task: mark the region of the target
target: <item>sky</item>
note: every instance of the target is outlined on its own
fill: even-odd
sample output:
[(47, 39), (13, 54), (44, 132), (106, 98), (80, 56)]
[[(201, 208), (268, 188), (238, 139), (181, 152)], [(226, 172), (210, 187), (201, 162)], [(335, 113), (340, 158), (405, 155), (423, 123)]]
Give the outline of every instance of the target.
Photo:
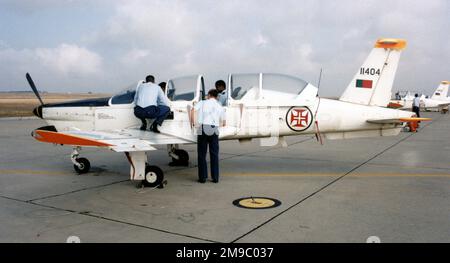
[(338, 96), (343, 92), (369, 53), (378, 38), (402, 38), (408, 41), (407, 48), (403, 51), (396, 77), (393, 90), (411, 90), (432, 94), (441, 80), (450, 80), (450, 1), (446, 0), (310, 0), (255, 1), (249, 0), (185, 0), (181, 1), (157, 0), (0, 0), (0, 91), (19, 90), (29, 90), (24, 73), (30, 73), (39, 89), (52, 92), (102, 92), (115, 93), (150, 74), (156, 75), (157, 82), (171, 78), (201, 73), (209, 85), (219, 78), (226, 79), (229, 73), (273, 72), (296, 76), (316, 85), (321, 67), (323, 71), (319, 92), (321, 96)]

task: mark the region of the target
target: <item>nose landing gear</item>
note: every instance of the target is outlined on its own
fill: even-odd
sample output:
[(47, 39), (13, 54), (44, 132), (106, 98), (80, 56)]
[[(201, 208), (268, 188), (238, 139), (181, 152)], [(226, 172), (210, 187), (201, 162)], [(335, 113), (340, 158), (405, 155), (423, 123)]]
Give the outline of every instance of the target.
[(88, 159), (87, 158), (79, 157), (79, 152), (81, 149), (81, 147), (78, 147), (74, 148), (72, 153), (71, 156), (71, 160), (73, 164), (75, 171), (79, 174), (84, 174), (89, 172), (90, 168), (90, 163)]

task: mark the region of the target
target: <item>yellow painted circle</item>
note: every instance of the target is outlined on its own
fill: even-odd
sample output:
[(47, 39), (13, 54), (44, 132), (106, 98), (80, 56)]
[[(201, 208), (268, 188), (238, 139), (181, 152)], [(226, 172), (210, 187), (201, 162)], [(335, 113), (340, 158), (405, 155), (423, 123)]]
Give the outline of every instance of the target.
[(275, 199), (262, 197), (248, 197), (244, 198), (241, 198), (237, 200), (236, 200), (232, 203), (237, 206), (242, 208), (257, 209), (262, 209), (275, 207), (280, 206), (281, 202)]
[(256, 208), (269, 207), (273, 206), (275, 203), (275, 202), (269, 199), (259, 198), (256, 198), (252, 199), (244, 199), (239, 202), (240, 205), (246, 207)]

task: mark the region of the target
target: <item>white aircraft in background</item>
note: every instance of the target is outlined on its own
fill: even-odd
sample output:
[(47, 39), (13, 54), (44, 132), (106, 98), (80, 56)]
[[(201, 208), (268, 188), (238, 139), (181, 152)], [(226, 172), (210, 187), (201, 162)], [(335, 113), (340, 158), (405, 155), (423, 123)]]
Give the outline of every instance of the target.
[[(412, 112), (386, 108), (390, 99), (392, 86), (402, 50), (406, 45), (406, 41), (399, 39), (379, 39), (373, 49), (342, 95), (338, 100), (320, 98), (316, 87), (301, 79), (281, 74), (230, 74), (228, 81), (228, 95), (226, 107), (227, 126), (220, 128), (220, 139), (247, 141), (253, 138), (261, 138), (266, 145), (279, 143), (285, 146), (284, 136), (315, 134), (320, 141), (323, 137), (330, 139), (341, 139), (398, 135), (407, 122), (414, 122), (430, 119), (416, 117)], [(78, 157), (81, 147), (98, 147), (116, 152), (124, 153), (130, 163), (130, 180), (140, 180), (146, 186), (159, 186), (164, 178), (163, 171), (156, 166), (149, 165), (147, 153), (155, 149), (156, 145), (167, 145), (169, 156), (181, 164), (187, 164), (189, 156), (186, 151), (179, 149), (179, 144), (196, 144), (196, 136), (190, 124), (189, 113), (193, 106), (206, 96), (203, 76), (199, 75), (168, 80), (165, 93), (169, 97), (172, 114), (160, 128), (161, 134), (140, 130), (141, 121), (133, 115), (135, 88), (109, 98), (53, 104), (43, 104), (31, 77), (27, 73), (27, 79), (42, 104), (33, 111), (36, 115), (45, 120), (49, 126), (39, 128), (33, 131), (32, 136), (38, 141), (75, 147), (70, 157), (78, 174), (89, 172), (90, 163), (87, 159)]]
[(431, 99), (437, 100), (440, 101), (450, 102), (450, 96), (446, 96), (448, 95), (448, 92), (450, 81), (442, 81), (436, 90), (431, 97)]
[[(420, 109), (423, 111), (435, 111), (442, 112), (443, 109), (447, 109), (450, 104), (450, 99), (447, 95), (449, 82), (447, 81), (442, 81), (441, 83), (431, 97), (432, 98), (427, 98), (424, 94), (420, 94)], [(413, 93), (408, 91), (409, 92), (398, 92), (395, 99), (390, 101), (387, 107), (407, 110), (411, 110), (414, 97), (415, 97)]]

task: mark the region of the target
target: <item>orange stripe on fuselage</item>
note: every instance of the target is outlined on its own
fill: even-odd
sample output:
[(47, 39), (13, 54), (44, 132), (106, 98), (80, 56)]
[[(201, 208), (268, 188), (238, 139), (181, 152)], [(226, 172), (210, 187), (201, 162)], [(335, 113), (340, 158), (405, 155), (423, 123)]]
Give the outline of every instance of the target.
[(104, 143), (96, 140), (84, 138), (72, 135), (64, 134), (56, 132), (41, 130), (34, 130), (33, 137), (37, 140), (43, 142), (59, 144), (65, 145), (82, 146), (95, 146), (100, 147), (113, 146), (110, 144)]

